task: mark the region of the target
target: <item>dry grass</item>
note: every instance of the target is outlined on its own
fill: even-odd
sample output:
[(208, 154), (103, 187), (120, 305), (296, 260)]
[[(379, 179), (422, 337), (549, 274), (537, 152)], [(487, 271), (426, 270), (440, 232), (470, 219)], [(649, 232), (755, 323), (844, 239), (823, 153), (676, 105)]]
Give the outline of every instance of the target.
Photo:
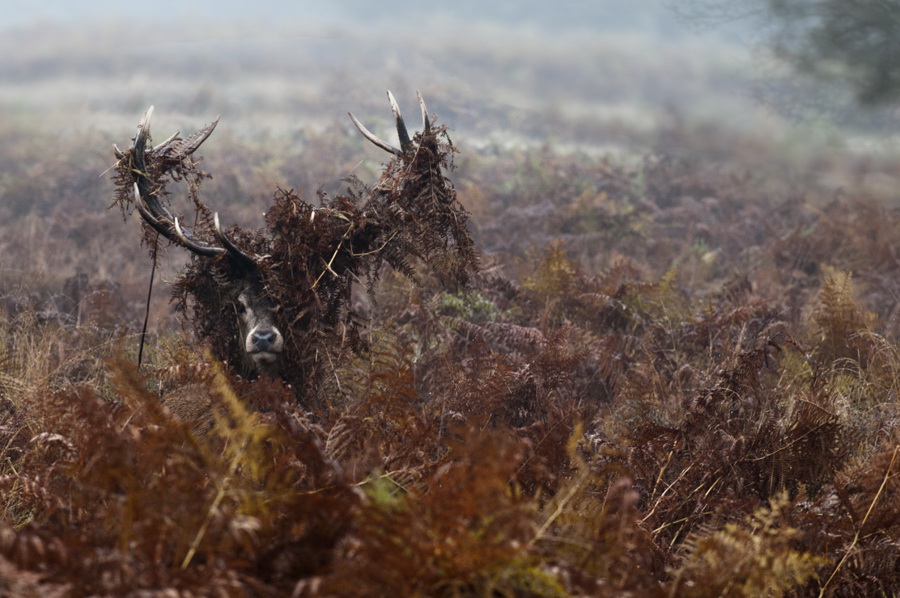
[[(483, 267), (467, 288), (448, 292), (422, 270), (415, 279), (383, 274), (365, 351), (337, 353), (314, 413), (284, 381), (247, 380), (213, 361), (156, 290), (146, 367), (133, 366), (149, 261), (136, 224), (108, 210), (114, 185), (100, 175), (114, 162), (104, 134), (88, 131), (50, 137), (26, 119), (0, 125), (4, 136), (2, 193), (0, 412), (0, 589), (23, 596), (164, 595), (285, 596), (313, 595), (544, 596), (850, 596), (899, 593), (898, 381), (899, 212), (884, 187), (873, 188), (871, 175), (896, 176), (886, 157), (859, 158), (830, 147), (789, 151), (787, 139), (684, 121), (651, 128), (663, 148), (704, 147), (703, 160), (679, 151), (606, 159), (543, 147), (466, 146), (465, 133), (453, 134), (463, 151), (449, 175), (469, 212)], [(374, 177), (374, 165), (355, 166), (368, 154), (336, 120), (309, 126), (293, 123), (267, 139), (244, 130), (211, 140), (204, 192), (217, 209), (249, 229), (262, 225), (279, 183), (305, 197), (348, 172)], [(185, 131), (192, 130), (222, 98), (217, 91), (185, 113)], [(469, 109), (465, 95), (438, 94), (441, 120)], [(123, 109), (119, 141), (145, 107), (143, 97)], [(538, 138), (570, 117), (568, 110), (527, 133)], [(172, 281), (181, 265), (173, 251), (161, 278)], [(175, 401), (201, 404), (196, 423)], [(369, 97), (347, 107), (366, 112)]]

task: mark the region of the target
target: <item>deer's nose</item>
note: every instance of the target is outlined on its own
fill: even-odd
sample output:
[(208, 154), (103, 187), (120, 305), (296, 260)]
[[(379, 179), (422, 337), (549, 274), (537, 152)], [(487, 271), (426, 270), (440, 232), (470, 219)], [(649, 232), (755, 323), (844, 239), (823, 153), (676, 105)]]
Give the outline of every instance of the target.
[(276, 332), (273, 330), (268, 330), (264, 331), (254, 331), (251, 336), (253, 346), (256, 351), (261, 351), (261, 352), (269, 350), (275, 343), (276, 337)]

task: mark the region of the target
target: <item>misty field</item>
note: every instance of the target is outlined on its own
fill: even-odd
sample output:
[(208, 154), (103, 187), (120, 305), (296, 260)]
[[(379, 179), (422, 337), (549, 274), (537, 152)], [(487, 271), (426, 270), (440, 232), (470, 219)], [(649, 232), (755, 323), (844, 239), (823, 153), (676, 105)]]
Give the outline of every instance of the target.
[[(637, 38), (546, 38), (484, 24), (457, 38), (451, 30), (424, 43), (412, 32), (391, 31), (389, 50), (380, 34), (269, 40), (241, 49), (224, 29), (208, 44), (180, 44), (170, 30), (154, 45), (137, 43), (124, 28), (10, 30), (0, 48), (20, 57), (0, 66), (0, 468), (0, 596), (893, 596), (900, 593), (900, 223), (898, 154), (876, 137), (820, 123), (795, 126), (722, 89), (745, 76), (737, 52), (680, 42), (661, 54)], [(455, 150), (446, 174), (466, 212), (479, 263), (465, 285), (449, 285), (418, 262), (371, 277), (371, 319), (359, 325), (360, 342), (338, 343), (315, 355), (315, 389), (299, 391), (312, 366), (299, 362), (285, 379), (253, 378), (211, 357), (209, 340), (196, 335), (194, 312), (171, 303), (172, 287), (189, 263), (187, 251), (161, 243), (142, 366), (136, 366), (152, 261), (139, 215), (114, 207), (115, 144), (125, 150), (151, 103), (157, 143), (178, 130), (186, 136), (221, 115), (219, 127), (201, 149), (202, 199), (228, 223), (256, 232), (286, 194), (312, 204), (371, 193), (390, 156), (364, 141), (345, 115), (350, 110), (386, 140), (394, 139), (386, 89), (393, 91), (413, 126), (418, 88)], [(186, 184), (168, 188), (174, 212), (193, 215)], [(174, 396), (191, 408), (172, 410)]]

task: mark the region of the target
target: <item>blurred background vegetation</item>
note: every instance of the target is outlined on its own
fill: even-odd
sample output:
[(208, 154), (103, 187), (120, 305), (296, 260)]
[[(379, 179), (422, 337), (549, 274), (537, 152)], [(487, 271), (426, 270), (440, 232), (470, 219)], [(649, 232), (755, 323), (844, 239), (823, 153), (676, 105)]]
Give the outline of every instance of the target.
[[(193, 130), (220, 114), (223, 120), (214, 141), (204, 148), (208, 169), (219, 174), (209, 187), (215, 207), (243, 226), (258, 226), (275, 184), (311, 195), (321, 186), (334, 191), (348, 173), (373, 178), (381, 157), (365, 151), (345, 115), (348, 109), (365, 118), (379, 134), (391, 136), (383, 95), (389, 87), (410, 111), (415, 88), (421, 90), (462, 151), (460, 179), (465, 190), (470, 163), (488, 164), (500, 153), (548, 150), (554, 153), (633, 160), (654, 152), (714, 164), (739, 164), (767, 179), (832, 190), (862, 184), (881, 196), (893, 194), (896, 116), (889, 107), (865, 109), (851, 102), (821, 108), (813, 99), (833, 92), (798, 83), (795, 65), (773, 46), (760, 43), (757, 19), (735, 19), (727, 3), (598, 2), (457, 2), (447, 6), (407, 2), (227, 2), (157, 3), (130, 6), (102, 1), (77, 6), (64, 2), (6, 1), (0, 29), (0, 136), (0, 226), (11, 227), (1, 271), (4, 282), (27, 276), (33, 281), (86, 269), (91, 279), (114, 277), (127, 286), (145, 263), (134, 243), (136, 226), (103, 212), (112, 197), (104, 172), (111, 164), (111, 143), (125, 144), (146, 107), (157, 105), (157, 135)], [(72, 252), (57, 249), (66, 236), (50, 232), (69, 226)], [(791, 23), (772, 7), (766, 18), (772, 26)], [(115, 251), (107, 251), (111, 239), (123, 239)]]

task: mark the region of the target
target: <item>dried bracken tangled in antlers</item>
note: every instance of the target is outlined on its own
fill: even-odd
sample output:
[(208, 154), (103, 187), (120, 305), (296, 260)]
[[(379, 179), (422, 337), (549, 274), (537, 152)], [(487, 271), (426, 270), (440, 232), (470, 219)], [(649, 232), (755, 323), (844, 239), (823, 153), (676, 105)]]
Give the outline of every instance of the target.
[[(465, 286), (477, 266), (477, 257), (468, 229), (468, 214), (457, 201), (454, 188), (443, 172), (452, 167), (453, 147), (443, 126), (432, 125), (422, 100), (423, 131), (410, 137), (393, 97), (389, 94), (402, 147), (396, 148), (371, 135), (351, 114), (354, 122), (369, 140), (394, 155), (373, 189), (352, 179), (345, 194), (330, 196), (320, 193), (317, 207), (290, 191), (278, 190), (266, 218), (267, 230), (253, 234), (234, 227), (223, 232), (217, 219), (199, 198), (199, 187), (206, 175), (199, 170), (192, 154), (212, 132), (215, 122), (184, 140), (175, 135), (153, 148), (147, 144), (149, 121), (146, 116), (130, 151), (118, 151), (116, 204), (126, 212), (134, 205), (145, 220), (145, 241), (155, 239), (154, 230), (193, 253), (193, 259), (176, 285), (175, 298), (200, 337), (206, 339), (218, 359), (248, 365), (246, 374), (281, 376), (295, 387), (299, 398), (305, 402), (315, 397), (322, 373), (332, 366), (334, 357), (347, 347), (360, 348), (359, 319), (349, 309), (353, 282), (365, 280), (370, 291), (384, 263), (414, 278), (419, 262), (431, 268), (446, 286)], [(247, 307), (236, 299), (238, 282), (269, 307), (275, 320), (272, 326), (284, 338), (277, 362), (260, 372), (245, 360), (251, 341), (244, 343), (233, 313)], [(187, 180), (196, 211), (195, 224), (188, 232), (163, 204), (168, 182)]]

